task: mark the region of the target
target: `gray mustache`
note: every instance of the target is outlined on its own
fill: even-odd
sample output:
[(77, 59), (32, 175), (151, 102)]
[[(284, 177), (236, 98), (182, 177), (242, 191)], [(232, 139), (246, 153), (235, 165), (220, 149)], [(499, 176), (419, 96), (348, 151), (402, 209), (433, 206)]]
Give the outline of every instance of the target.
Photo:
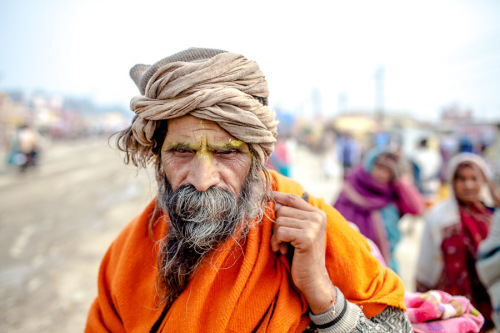
[(234, 194), (227, 190), (215, 187), (210, 188), (203, 192), (197, 191), (193, 185), (187, 185), (181, 187), (174, 191), (169, 199), (169, 205), (172, 210), (178, 217), (186, 222), (199, 223), (208, 223), (211, 221), (219, 221), (236, 217), (241, 208), (238, 204), (238, 200)]

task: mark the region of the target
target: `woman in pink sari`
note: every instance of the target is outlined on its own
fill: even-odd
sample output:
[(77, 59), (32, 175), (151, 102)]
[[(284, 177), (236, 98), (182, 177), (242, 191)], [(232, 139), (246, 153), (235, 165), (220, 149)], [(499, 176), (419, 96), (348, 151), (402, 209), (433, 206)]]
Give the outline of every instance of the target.
[[(486, 331), (492, 327), (491, 314), (492, 310), (490, 300), (486, 290), (479, 280), (475, 266), (478, 247), (480, 242), (485, 239), (488, 234), (494, 209), (485, 205), (481, 196), (482, 187), (491, 179), (491, 173), (483, 159), (479, 156), (471, 153), (459, 153), (448, 162), (447, 179), (452, 186), (453, 194), (450, 199), (435, 206), (426, 216), (417, 269), (417, 291), (422, 292), (433, 289), (438, 289), (453, 295), (461, 295), (467, 297), (475, 308), (479, 310), (485, 318), (485, 324), (482, 329)], [(495, 202), (499, 200), (495, 192), (490, 186), (491, 194)]]

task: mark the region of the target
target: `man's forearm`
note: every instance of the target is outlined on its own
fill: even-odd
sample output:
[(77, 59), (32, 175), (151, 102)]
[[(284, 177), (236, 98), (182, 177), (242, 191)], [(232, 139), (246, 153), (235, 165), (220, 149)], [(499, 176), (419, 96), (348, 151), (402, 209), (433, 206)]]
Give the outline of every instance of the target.
[(310, 314), (311, 319), (320, 332), (409, 332), (413, 331), (409, 320), (406, 314), (403, 310), (389, 306), (380, 314), (372, 318), (368, 319), (363, 313), (360, 308), (356, 305), (347, 301), (340, 290), (336, 287), (336, 300), (334, 308), (331, 310), (319, 315)]

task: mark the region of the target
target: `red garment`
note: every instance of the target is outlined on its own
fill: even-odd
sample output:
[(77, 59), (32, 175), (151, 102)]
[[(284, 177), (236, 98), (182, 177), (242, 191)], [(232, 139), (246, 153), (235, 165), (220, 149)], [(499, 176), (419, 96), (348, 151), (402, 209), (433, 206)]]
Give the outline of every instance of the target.
[(441, 247), (443, 252), (444, 266), (443, 274), (439, 288), (453, 295), (460, 295), (465, 296), (470, 299), (472, 304), (483, 314), (486, 319), (491, 319), (492, 306), (487, 291), (478, 278), (475, 266), (477, 250), (480, 242), (487, 237), (491, 221), (492, 213), (486, 206), (466, 205), (461, 205), (459, 208), (461, 223), (449, 227), (444, 230), (444, 238)]

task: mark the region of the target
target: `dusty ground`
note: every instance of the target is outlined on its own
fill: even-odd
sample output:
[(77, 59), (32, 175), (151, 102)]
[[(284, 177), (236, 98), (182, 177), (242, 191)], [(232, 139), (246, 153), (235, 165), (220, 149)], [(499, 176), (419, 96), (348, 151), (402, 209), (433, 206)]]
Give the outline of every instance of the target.
[[(155, 193), (155, 187), (146, 171), (137, 172), (135, 168), (124, 166), (120, 155), (108, 147), (105, 139), (52, 144), (45, 149), (39, 168), (20, 176), (15, 170), (0, 167), (0, 332), (83, 332), (88, 309), (96, 294), (96, 277), (100, 261), (110, 243), (125, 224), (149, 202)], [(337, 195), (340, 183), (337, 177), (327, 179), (322, 176), (320, 159), (304, 150), (298, 150), (292, 176), (303, 184), (308, 192), (324, 198), (329, 202)], [(414, 232), (403, 240), (398, 255), (402, 260), (403, 278), (409, 289), (414, 288), (411, 283), (420, 227), (418, 220)]]

